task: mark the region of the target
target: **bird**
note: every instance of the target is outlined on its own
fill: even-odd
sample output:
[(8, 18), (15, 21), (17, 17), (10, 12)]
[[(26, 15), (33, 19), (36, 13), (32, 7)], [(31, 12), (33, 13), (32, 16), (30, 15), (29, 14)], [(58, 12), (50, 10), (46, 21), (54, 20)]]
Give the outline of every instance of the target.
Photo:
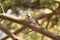
[(32, 15), (28, 13), (27, 15), (30, 21), (37, 26), (41, 26), (40, 25), (36, 18), (32, 16)]

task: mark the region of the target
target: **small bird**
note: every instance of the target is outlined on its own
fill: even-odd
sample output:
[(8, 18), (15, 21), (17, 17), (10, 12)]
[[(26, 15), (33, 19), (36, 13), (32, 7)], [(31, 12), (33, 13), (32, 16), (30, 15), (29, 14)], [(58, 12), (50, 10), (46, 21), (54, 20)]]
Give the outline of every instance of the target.
[(40, 25), (36, 18), (35, 18), (30, 14), (28, 13), (27, 15), (30, 21), (37, 26), (41, 26)]

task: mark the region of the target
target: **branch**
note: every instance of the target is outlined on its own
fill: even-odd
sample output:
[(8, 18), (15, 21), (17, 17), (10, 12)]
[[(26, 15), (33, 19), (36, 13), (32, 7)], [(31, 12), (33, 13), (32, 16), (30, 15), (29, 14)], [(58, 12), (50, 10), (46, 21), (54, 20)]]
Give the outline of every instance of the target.
[[(15, 31), (14, 34), (16, 35), (25, 29), (27, 28), (23, 26), (22, 28)], [(8, 36), (7, 36), (4, 38), (0, 40), (5, 40), (10, 37)]]
[(1, 18), (14, 22), (20, 24), (27, 26), (27, 28), (29, 28), (42, 34), (54, 40), (60, 40), (60, 37), (50, 32), (43, 28), (33, 26), (32, 24), (31, 26), (31, 23), (23, 19), (20, 19), (17, 17), (9, 15), (5, 15), (7, 14), (3, 15), (1, 13), (0, 18)]
[(0, 30), (2, 30), (4, 32), (10, 37), (14, 40), (18, 38), (6, 28), (0, 23)]
[(56, 15), (60, 15), (60, 10), (55, 10), (57, 11), (53, 11), (53, 12), (49, 14), (45, 14), (37, 17), (37, 19), (41, 19), (51, 16)]
[[(47, 19), (47, 23), (45, 28), (48, 30), (48, 28), (51, 17), (48, 17)], [(41, 40), (44, 40), (44, 35), (42, 35)]]

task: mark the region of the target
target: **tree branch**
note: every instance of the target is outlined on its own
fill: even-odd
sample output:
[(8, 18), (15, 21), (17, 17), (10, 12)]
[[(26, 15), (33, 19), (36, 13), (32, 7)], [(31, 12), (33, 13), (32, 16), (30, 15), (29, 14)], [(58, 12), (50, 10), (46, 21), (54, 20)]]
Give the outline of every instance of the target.
[[(45, 29), (49, 30), (48, 29), (48, 28), (51, 17), (48, 17), (47, 19), (47, 23)], [(41, 40), (44, 40), (45, 36), (43, 35), (42, 34)]]
[[(27, 28), (23, 26), (23, 27), (15, 31), (14, 34), (16, 35), (25, 29)], [(0, 40), (5, 40), (10, 37), (8, 35), (4, 38)]]
[(1, 30), (7, 34), (7, 35), (13, 39), (13, 40), (18, 39), (17, 37), (6, 28), (0, 23), (0, 30)]
[(57, 11), (53, 11), (53, 12), (49, 14), (45, 14), (37, 17), (37, 19), (41, 19), (51, 16), (56, 15), (60, 15), (60, 10), (55, 10)]
[(40, 33), (54, 40), (60, 40), (60, 36), (58, 36), (50, 32), (43, 28), (33, 26), (32, 24), (31, 26), (31, 23), (23, 19), (20, 19), (17, 17), (9, 15), (6, 15), (6, 14), (2, 16), (2, 15), (1, 13), (0, 18), (1, 18), (14, 22), (20, 24), (27, 26), (27, 28), (31, 28), (31, 29)]

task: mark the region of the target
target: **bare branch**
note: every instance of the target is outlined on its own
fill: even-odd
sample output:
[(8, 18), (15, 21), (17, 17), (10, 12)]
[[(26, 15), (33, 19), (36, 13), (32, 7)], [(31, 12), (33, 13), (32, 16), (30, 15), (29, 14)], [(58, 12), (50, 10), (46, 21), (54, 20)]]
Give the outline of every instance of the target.
[[(47, 23), (45, 28), (48, 30), (48, 27), (50, 22), (51, 16), (47, 18)], [(46, 36), (42, 35), (41, 40), (44, 40), (44, 37)]]
[(0, 23), (0, 30), (2, 30), (4, 32), (10, 37), (14, 40), (18, 38), (6, 28)]
[(51, 16), (56, 15), (60, 15), (60, 10), (56, 10), (58, 11), (55, 11), (49, 14), (45, 14), (37, 17), (37, 19), (41, 19)]
[(60, 15), (60, 3), (58, 7), (58, 8), (51, 13), (49, 14), (45, 14), (37, 17), (37, 19), (41, 19), (44, 18), (55, 15)]
[[(14, 32), (15, 35), (19, 33), (25, 29), (27, 28), (24, 26), (23, 27), (19, 29)], [(10, 37), (8, 36), (7, 36), (4, 38), (0, 40), (5, 40)]]

